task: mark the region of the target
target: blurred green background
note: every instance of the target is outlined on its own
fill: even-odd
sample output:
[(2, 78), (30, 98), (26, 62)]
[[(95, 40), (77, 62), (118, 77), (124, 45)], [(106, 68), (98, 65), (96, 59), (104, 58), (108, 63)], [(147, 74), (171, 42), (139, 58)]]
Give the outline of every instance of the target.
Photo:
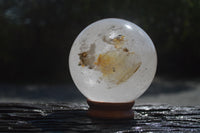
[(29, 84), (41, 83), (50, 84), (67, 83), (72, 82), (68, 68), (68, 57), (71, 46), (77, 35), (88, 25), (97, 20), (105, 18), (120, 18), (128, 20), (138, 25), (146, 31), (153, 41), (157, 50), (158, 56), (158, 67), (157, 76), (166, 77), (173, 79), (176, 78), (199, 78), (200, 74), (200, 46), (199, 42), (200, 38), (200, 0), (117, 0), (0, 0), (0, 83)]

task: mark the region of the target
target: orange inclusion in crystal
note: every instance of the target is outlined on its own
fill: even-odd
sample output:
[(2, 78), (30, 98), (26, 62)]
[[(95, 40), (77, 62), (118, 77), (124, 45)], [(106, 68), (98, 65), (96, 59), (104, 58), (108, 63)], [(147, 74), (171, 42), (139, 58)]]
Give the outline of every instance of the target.
[(113, 69), (115, 65), (115, 62), (116, 58), (107, 54), (102, 54), (104, 55), (100, 54), (98, 57), (97, 62), (93, 63), (98, 66), (99, 66), (100, 69), (104, 76), (111, 74), (114, 72)]

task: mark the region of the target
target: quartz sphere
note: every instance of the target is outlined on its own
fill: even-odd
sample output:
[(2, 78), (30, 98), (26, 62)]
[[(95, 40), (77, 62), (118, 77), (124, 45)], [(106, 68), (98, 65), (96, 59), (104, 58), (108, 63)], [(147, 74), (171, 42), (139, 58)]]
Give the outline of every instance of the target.
[(129, 102), (133, 101), (145, 92), (151, 83), (154, 77), (156, 71), (157, 65), (157, 56), (155, 48), (153, 43), (148, 35), (138, 26), (131, 22), (121, 19), (111, 18), (103, 19), (95, 22), (86, 27), (78, 36), (75, 40), (72, 46), (69, 57), (69, 66), (71, 75), (73, 80), (75, 84), (82, 94), (90, 100), (99, 102), (120, 103)]

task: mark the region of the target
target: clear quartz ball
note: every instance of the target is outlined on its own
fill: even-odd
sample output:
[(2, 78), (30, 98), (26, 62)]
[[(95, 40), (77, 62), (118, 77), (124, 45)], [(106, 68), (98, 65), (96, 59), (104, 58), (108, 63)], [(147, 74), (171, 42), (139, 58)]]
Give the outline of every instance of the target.
[(86, 27), (78, 36), (75, 40), (73, 44), (70, 52), (69, 61), (69, 66), (71, 75), (73, 80), (80, 92), (90, 100), (100, 102), (111, 102), (118, 103), (129, 102), (133, 101), (145, 92), (151, 83), (154, 77), (156, 71), (157, 65), (157, 56), (155, 48), (153, 43), (148, 35), (139, 27), (133, 23), (122, 19), (109, 18), (97, 21)]

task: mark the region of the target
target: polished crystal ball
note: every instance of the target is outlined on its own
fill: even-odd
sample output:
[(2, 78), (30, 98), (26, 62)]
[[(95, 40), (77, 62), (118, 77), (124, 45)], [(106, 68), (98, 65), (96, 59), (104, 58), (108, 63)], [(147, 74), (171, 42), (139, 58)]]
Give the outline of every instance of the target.
[(121, 19), (110, 18), (97, 21), (91, 24), (84, 29), (78, 36), (75, 40), (70, 51), (69, 62), (70, 73), (75, 84), (82, 94), (89, 100), (99, 102), (120, 103), (129, 102), (133, 101), (145, 92), (151, 83), (154, 77), (156, 71), (157, 65), (157, 56), (155, 48), (153, 43), (148, 35), (138, 26), (131, 22)]

